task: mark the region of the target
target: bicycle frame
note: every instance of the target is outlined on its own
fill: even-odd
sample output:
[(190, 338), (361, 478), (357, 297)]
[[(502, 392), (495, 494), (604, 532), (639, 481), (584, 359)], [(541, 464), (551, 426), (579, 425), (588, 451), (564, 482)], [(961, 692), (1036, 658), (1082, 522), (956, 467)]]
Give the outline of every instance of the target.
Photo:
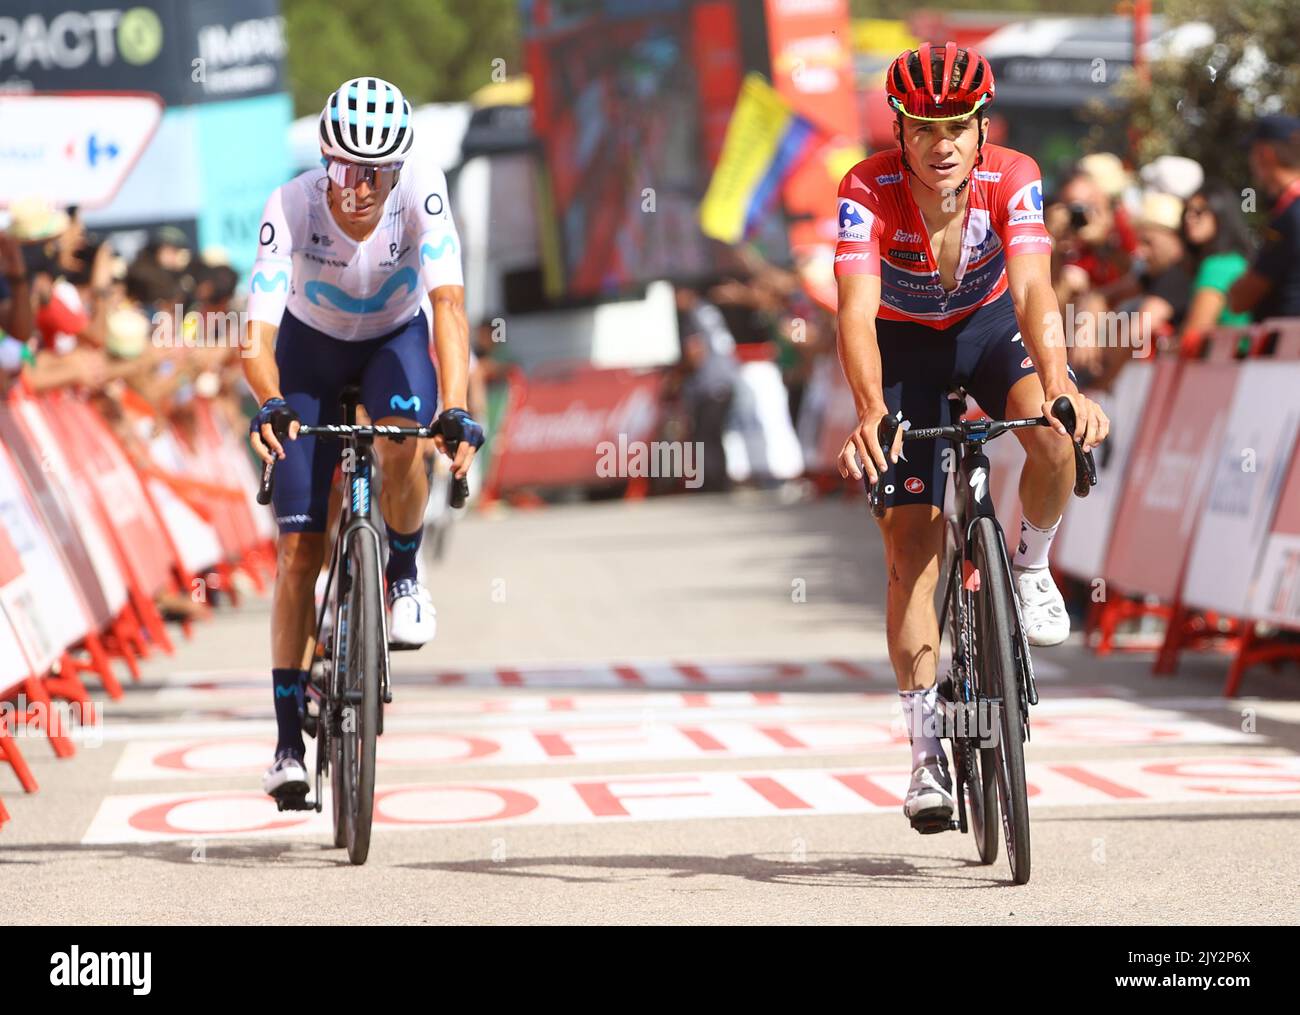
[[(1040, 420), (1020, 420), (1000, 423), (985, 419), (961, 423), (958, 427), (962, 437), (955, 440), (959, 460), (951, 478), (955, 495), (957, 528), (959, 539), (953, 567), (963, 567), (962, 582), (965, 578), (965, 567), (973, 565), (970, 536), (974, 523), (982, 517), (992, 521), (999, 535), (998, 546), (1004, 566), (1010, 574), (1010, 562), (1007, 557), (1005, 535), (997, 518), (989, 485), (991, 465), (982, 448), (987, 441), (1009, 430), (1045, 424)], [(1018, 598), (1013, 596), (1017, 629), (1014, 634), (1025, 676), (1022, 686), (1026, 705), (1038, 704), (1034, 674)], [(952, 589), (958, 584), (950, 574), (939, 618), (939, 631), (944, 631)], [(961, 418), (965, 402), (954, 399), (949, 402), (953, 418)], [(949, 431), (949, 439), (954, 428), (913, 431), (913, 439), (920, 439), (938, 431)], [(1027, 740), (1029, 727), (1027, 708), (1023, 711)]]

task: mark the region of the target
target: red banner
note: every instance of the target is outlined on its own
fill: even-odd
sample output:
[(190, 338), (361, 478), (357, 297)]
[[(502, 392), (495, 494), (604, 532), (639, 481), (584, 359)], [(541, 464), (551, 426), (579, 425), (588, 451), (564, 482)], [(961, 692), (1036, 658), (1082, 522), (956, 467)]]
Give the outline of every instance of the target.
[(602, 455), (617, 457), (627, 443), (647, 441), (653, 434), (658, 420), (660, 373), (601, 369), (583, 366), (563, 374), (537, 377), (518, 382), (524, 386), (522, 396), (508, 417), (499, 441), (501, 449), (493, 484), (498, 490), (526, 486), (595, 485), (626, 477), (603, 475), (597, 467)]

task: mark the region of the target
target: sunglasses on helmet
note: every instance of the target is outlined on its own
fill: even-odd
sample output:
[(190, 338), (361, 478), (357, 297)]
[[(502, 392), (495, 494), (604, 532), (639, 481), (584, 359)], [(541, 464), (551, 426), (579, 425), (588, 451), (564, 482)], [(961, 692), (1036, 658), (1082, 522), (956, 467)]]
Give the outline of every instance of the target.
[(338, 186), (347, 189), (355, 189), (363, 182), (369, 184), (372, 188), (377, 187), (382, 183), (392, 183), (404, 163), (398, 162), (378, 166), (364, 165), (331, 158), (325, 160), (328, 177)]

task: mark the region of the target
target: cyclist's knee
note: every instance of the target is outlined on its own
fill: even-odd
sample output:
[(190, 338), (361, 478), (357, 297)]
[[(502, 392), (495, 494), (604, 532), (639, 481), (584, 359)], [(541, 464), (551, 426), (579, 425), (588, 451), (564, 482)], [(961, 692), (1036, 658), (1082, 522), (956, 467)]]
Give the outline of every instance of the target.
[(1066, 469), (1073, 465), (1073, 453), (1070, 442), (1049, 428), (1042, 427), (1019, 431), (1027, 458), (1040, 467), (1048, 468), (1054, 471)]
[(913, 505), (892, 508), (879, 520), (891, 572), (891, 581), (897, 575), (898, 580), (913, 583), (935, 565), (942, 547), (943, 519), (938, 509), (927, 505)]
[(303, 533), (283, 533), (279, 540), (277, 550), (277, 573), (291, 580), (314, 580), (324, 561), (324, 537), (322, 533)]
[[(386, 477), (399, 477), (413, 470), (417, 464), (423, 469), (423, 458), (421, 454), (421, 440), (408, 439), (400, 442), (390, 441), (377, 441), (376, 446), (379, 454), (380, 466)], [(386, 425), (414, 426), (419, 425), (412, 421), (393, 418), (386, 418), (379, 422)]]

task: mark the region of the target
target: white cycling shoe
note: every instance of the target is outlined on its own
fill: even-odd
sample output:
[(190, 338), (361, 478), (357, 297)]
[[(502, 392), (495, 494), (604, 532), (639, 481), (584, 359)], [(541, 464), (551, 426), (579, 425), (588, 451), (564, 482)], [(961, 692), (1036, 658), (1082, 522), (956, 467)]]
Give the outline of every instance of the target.
[(1070, 631), (1070, 622), (1061, 593), (1056, 587), (1048, 568), (1038, 569), (1012, 569), (1017, 585), (1026, 637), (1031, 646), (1054, 646), (1062, 643), (1068, 638)]
[(388, 593), (389, 622), (388, 631), (390, 648), (419, 648), (436, 636), (436, 611), (424, 586), (418, 580), (409, 578), (396, 580), (390, 587)]
[(951, 781), (946, 756), (936, 756), (926, 756), (921, 765), (914, 769), (904, 805), (904, 811), (914, 829), (925, 835), (950, 830), (954, 806)]
[(264, 775), (264, 792), (278, 800), (287, 800), (292, 798), (305, 796), (308, 792), (309, 786), (303, 758), (294, 751), (286, 750), (278, 753), (273, 764)]

